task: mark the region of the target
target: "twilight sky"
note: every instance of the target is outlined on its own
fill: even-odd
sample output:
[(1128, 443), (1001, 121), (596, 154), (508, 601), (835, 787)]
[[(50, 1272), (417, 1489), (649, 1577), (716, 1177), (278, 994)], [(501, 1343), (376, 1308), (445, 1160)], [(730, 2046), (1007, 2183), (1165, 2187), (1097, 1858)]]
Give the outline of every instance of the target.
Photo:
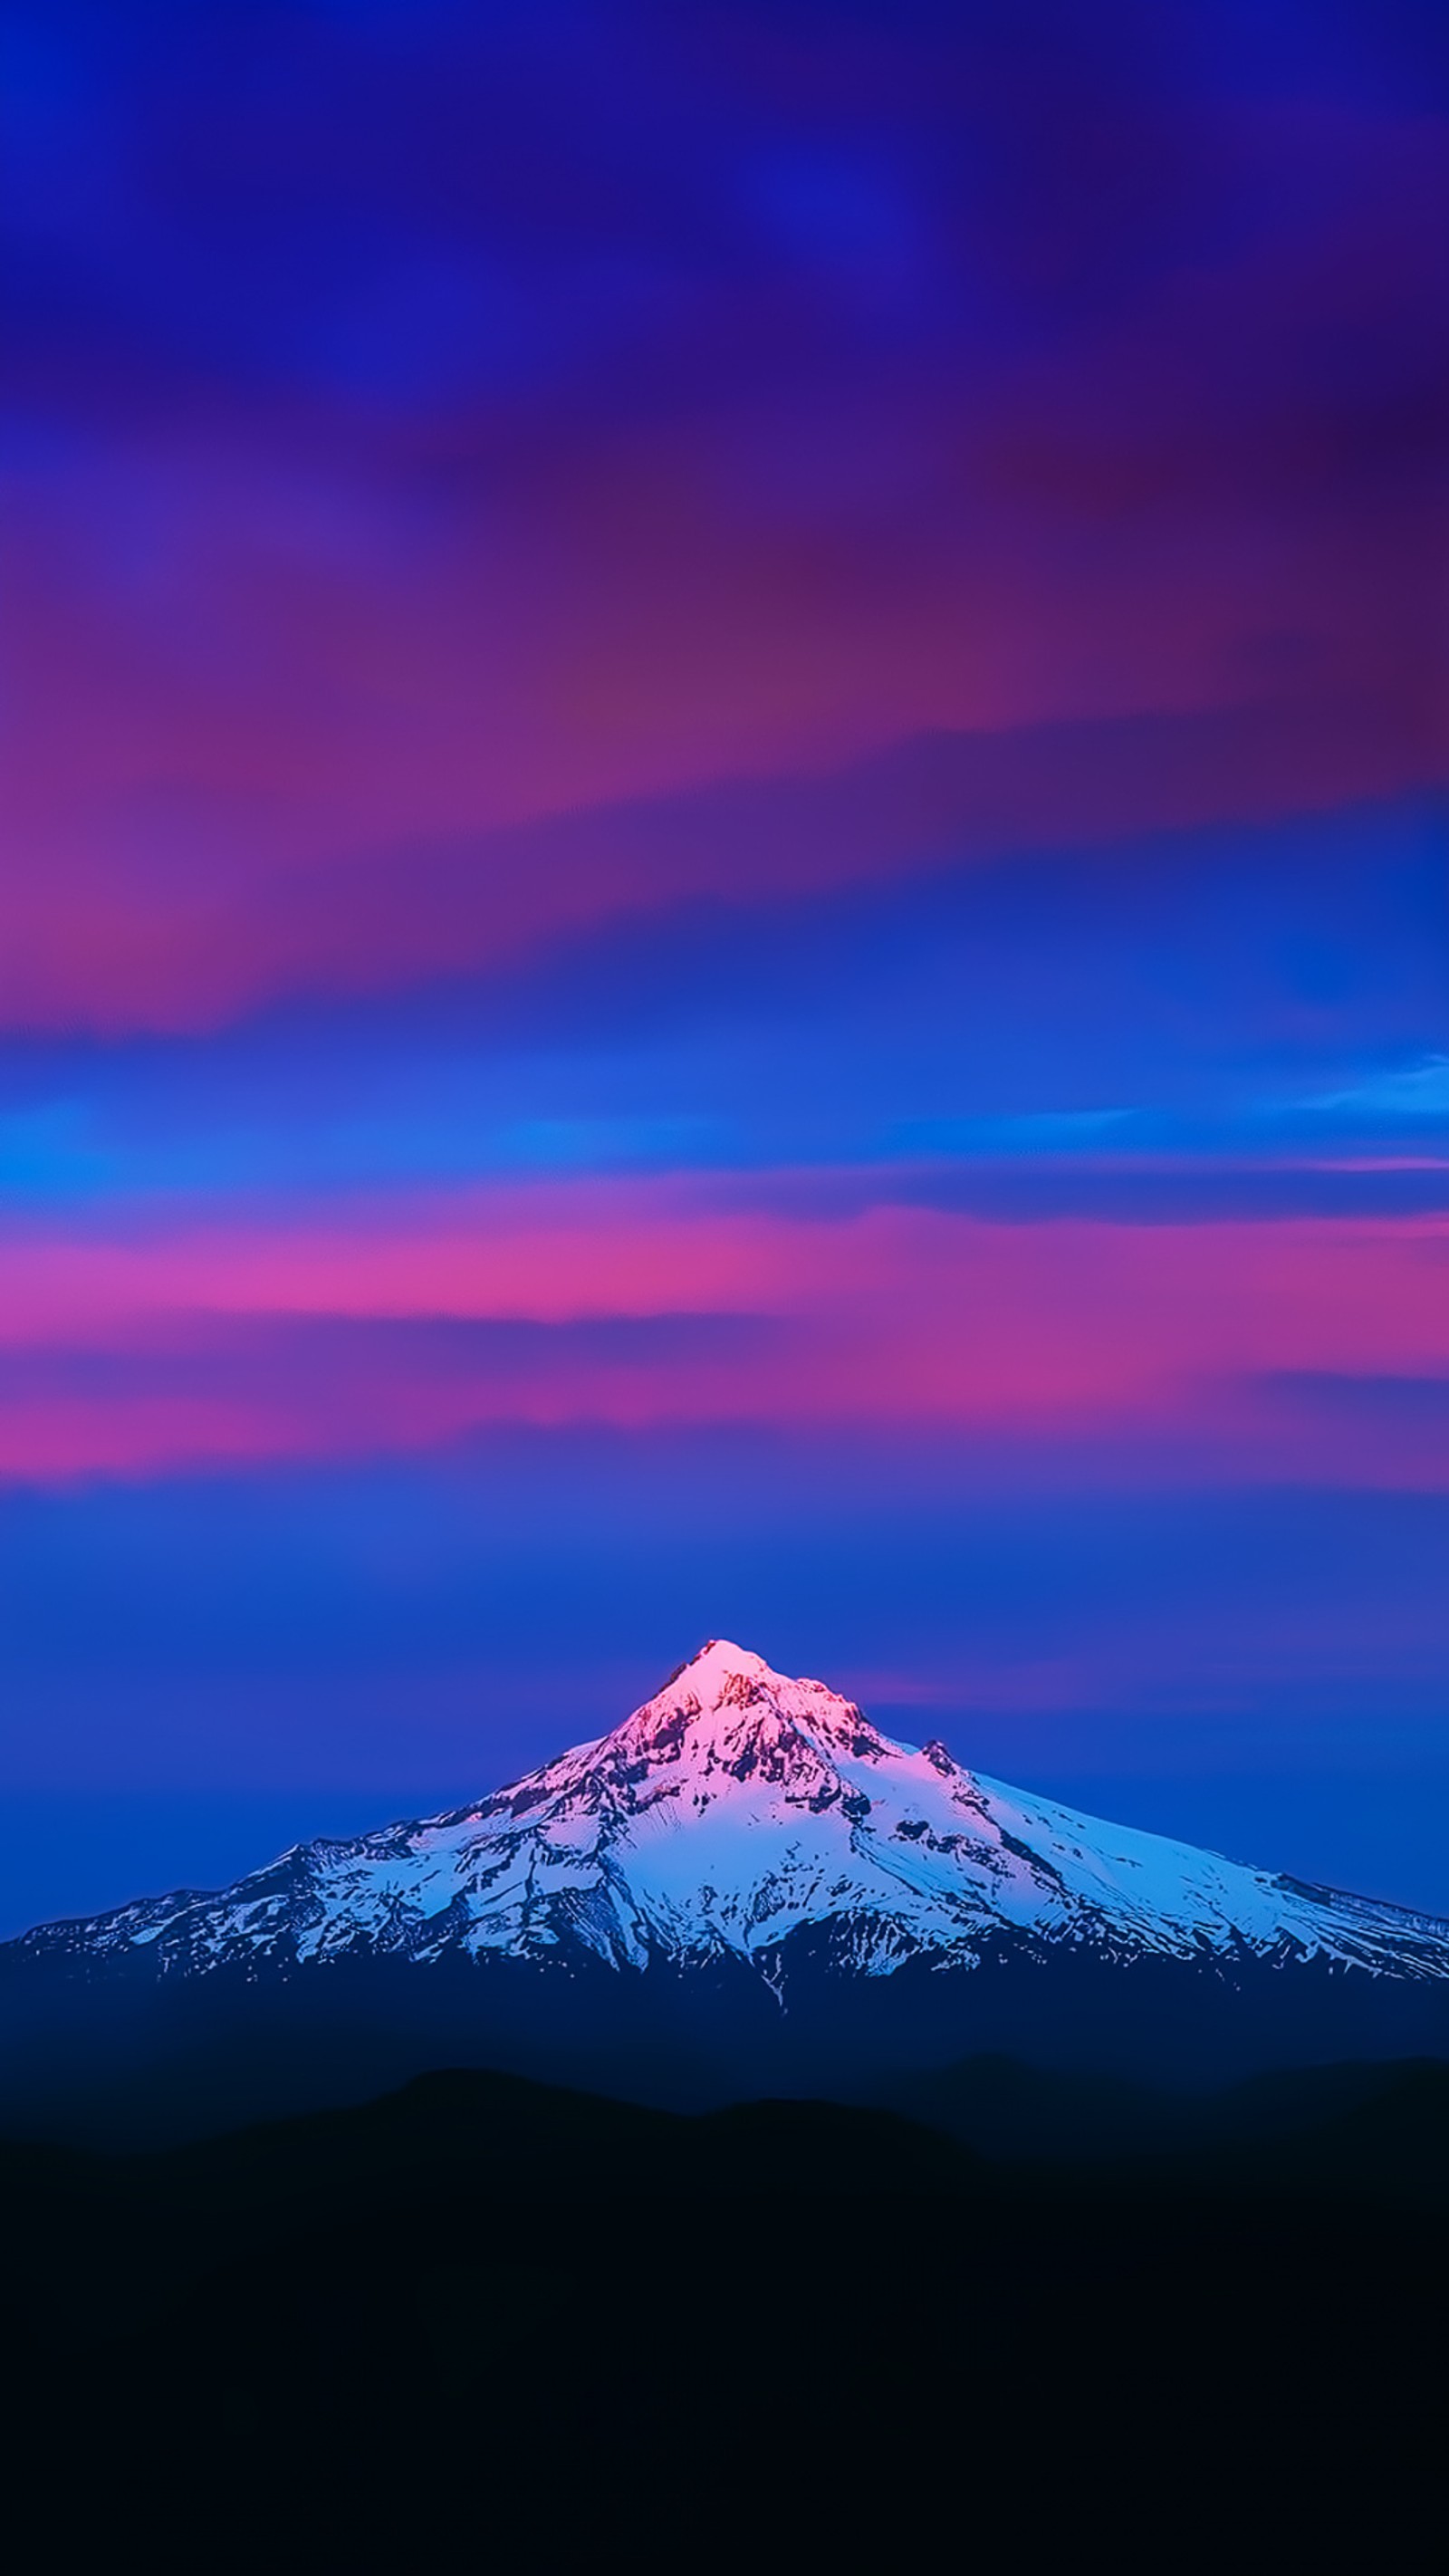
[(460, 1799), (617, 1718), (714, 1631), (856, 1691), (886, 1725), (1123, 1818), (1449, 1912), (1449, 886), (1443, 812), (1449, 667), (1449, 23), (1433, 0), (764, 0), (715, 6), (14, 0), (3, 41), (4, 705), (0, 801), (0, 1927), (244, 1869), (286, 1841)]

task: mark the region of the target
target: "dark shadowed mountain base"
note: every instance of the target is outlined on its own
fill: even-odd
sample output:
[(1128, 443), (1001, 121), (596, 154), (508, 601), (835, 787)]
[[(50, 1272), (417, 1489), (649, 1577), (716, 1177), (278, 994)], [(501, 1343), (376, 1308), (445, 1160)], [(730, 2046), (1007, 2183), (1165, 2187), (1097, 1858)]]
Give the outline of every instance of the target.
[(64, 1959), (22, 1959), (0, 1977), (0, 2125), (10, 2132), (101, 2144), (165, 2142), (253, 2120), (356, 2101), (442, 2065), (491, 2067), (671, 2108), (703, 2108), (764, 2093), (861, 2100), (967, 2057), (999, 2052), (1038, 2066), (1193, 2089), (1226, 2083), (1257, 2071), (1337, 2060), (1449, 2055), (1449, 1983), (1382, 1977), (1317, 1961), (1230, 1958), (1099, 1960), (1025, 1941), (972, 1971), (917, 1958), (886, 1978), (841, 1970), (828, 1939), (804, 1931), (757, 1961), (615, 1970), (580, 1953), (557, 1965), (496, 1957), (425, 1964), (369, 1956), (247, 1975), (226, 1966), (192, 1977), (159, 1972), (149, 1951), (124, 1951), (97, 1967)]
[(375, 2104), (155, 2154), (111, 2159), (22, 2145), (0, 2150), (0, 2296), (8, 2525), (19, 2565), (65, 2567), (144, 2559), (223, 2568), (686, 2566), (792, 2569), (1103, 2565), (1131, 2569), (1431, 2566), (1446, 2502), (1444, 2313), (1449, 2287), (1449, 2075), (1346, 2073), (1326, 2110), (1317, 2078), (1272, 2135), (1065, 2170), (991, 2161), (898, 2116), (816, 2103), (759, 2103), (692, 2119), (476, 2074), (437, 2075)]

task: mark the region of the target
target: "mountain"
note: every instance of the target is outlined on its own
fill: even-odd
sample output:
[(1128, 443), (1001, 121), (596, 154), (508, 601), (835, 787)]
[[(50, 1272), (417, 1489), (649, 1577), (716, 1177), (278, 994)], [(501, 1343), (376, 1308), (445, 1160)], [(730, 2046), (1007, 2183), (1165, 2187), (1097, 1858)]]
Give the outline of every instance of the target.
[(942, 1744), (899, 1744), (823, 1683), (789, 1679), (746, 1650), (715, 1637), (620, 1727), (454, 1814), (337, 1842), (309, 1842), (216, 1896), (154, 1896), (87, 1921), (48, 1925), (22, 1938), (27, 1951), (98, 1957), (148, 1949), (169, 1972), (380, 1953), (418, 1961), (489, 1952), (537, 1960), (579, 1949), (621, 1972), (732, 1955), (777, 1985), (781, 1948), (799, 1929), (830, 1929), (840, 1963), (861, 1976), (888, 1976), (912, 1957), (974, 1966), (1008, 1941), (1084, 1947), (1105, 1958), (1318, 1958), (1383, 1976), (1449, 1977), (1449, 1923), (1260, 1871), (1048, 1802), (962, 1768)]
[(272, 2054), (285, 2027), (293, 2063), (277, 2105), (330, 2060), (345, 2093), (356, 2048), (389, 2080), (455, 2056), (606, 2084), (653, 2098), (726, 2098), (732, 2090), (859, 2087), (870, 2071), (940, 2064), (982, 2047), (1157, 2073), (1241, 2072), (1288, 2057), (1449, 2050), (1449, 1922), (1234, 1863), (1161, 1837), (1101, 1822), (962, 1768), (941, 1743), (900, 1744), (822, 1682), (784, 1677), (744, 1648), (713, 1640), (614, 1732), (453, 1813), (341, 1841), (311, 1842), (218, 1894), (184, 1891), (38, 1929), (0, 1949), (0, 2034), (21, 2024), (20, 2061), (44, 2060), (55, 2030), (70, 2024), (124, 2067), (114, 2030), (144, 2026), (153, 2060), (180, 2042)]
[(1449, 1977), (1449, 1923), (1231, 1863), (1186, 1845), (1096, 1820), (963, 1769), (939, 1742), (918, 1749), (884, 1736), (855, 1705), (817, 1681), (787, 1678), (729, 1641), (711, 1641), (620, 1727), (482, 1800), (435, 1819), (300, 1847), (218, 1895), (187, 1892), (135, 1902), (85, 1922), (51, 1924), (23, 1937), (23, 1949), (97, 1956), (148, 1948), (168, 1969), (197, 1974), (221, 1963), (309, 1962), (369, 1951), (428, 1963), (452, 1953), (533, 1958), (582, 1949), (620, 1972), (645, 1969), (656, 1956), (690, 1964), (732, 1954), (775, 1982), (781, 1945), (803, 1928), (830, 1930), (842, 1965), (861, 1975), (889, 1975), (914, 1955), (974, 1966), (1003, 1942), (1082, 1945), (1109, 1959), (1248, 1954), (1329, 1961), (1392, 1976)]

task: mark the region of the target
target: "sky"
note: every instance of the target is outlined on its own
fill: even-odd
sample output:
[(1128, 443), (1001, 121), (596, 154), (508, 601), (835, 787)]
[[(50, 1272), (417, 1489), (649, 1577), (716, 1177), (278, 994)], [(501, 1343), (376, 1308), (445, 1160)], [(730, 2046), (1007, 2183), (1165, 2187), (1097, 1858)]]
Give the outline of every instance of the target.
[(1449, 32), (1429, 0), (766, 0), (730, 6), (12, 0), (3, 28), (0, 847), (0, 1932), (165, 1885), (225, 1880), (292, 1840), (456, 1802), (615, 1722), (708, 1634), (730, 1634), (991, 1772), (1239, 1855), (1449, 1912), (1449, 545)]

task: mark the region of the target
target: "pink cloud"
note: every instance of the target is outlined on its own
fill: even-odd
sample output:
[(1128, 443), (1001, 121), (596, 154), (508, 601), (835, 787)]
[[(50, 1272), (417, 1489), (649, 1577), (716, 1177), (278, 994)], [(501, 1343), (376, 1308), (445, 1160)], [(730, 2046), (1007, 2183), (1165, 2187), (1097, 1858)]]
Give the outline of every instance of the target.
[(1043, 847), (1090, 848), (1132, 835), (1318, 811), (1414, 785), (1435, 774), (1437, 756), (1412, 711), (1386, 689), (1108, 721), (924, 737), (854, 765), (628, 801), (484, 830), (460, 813), (444, 832), (419, 807), (387, 845), (377, 839), (386, 798), (330, 827), (267, 784), (136, 789), (131, 810), (56, 841), (46, 817), (17, 791), (9, 827), (16, 860), (0, 870), (0, 1023), (29, 1028), (204, 1029), (284, 995), (373, 993), (440, 975), (493, 970), (561, 938), (689, 901), (780, 901), (906, 871)]
[[(56, 1231), (11, 1239), (0, 1286), (0, 1352), (39, 1389), (8, 1406), (0, 1459), (11, 1473), (146, 1465), (170, 1456), (297, 1454), (435, 1443), (494, 1422), (862, 1424), (967, 1437), (1029, 1451), (1056, 1446), (1160, 1452), (1188, 1441), (1203, 1472), (1335, 1475), (1440, 1483), (1449, 1472), (1441, 1419), (1409, 1402), (1334, 1406), (1332, 1387), (1449, 1379), (1449, 1223), (1439, 1217), (1134, 1226), (1071, 1221), (1014, 1226), (928, 1209), (879, 1206), (825, 1222), (712, 1206), (707, 1183), (589, 1182), (354, 1205), (302, 1223), (263, 1211), (206, 1226), (181, 1217), (120, 1240)], [(523, 1335), (446, 1343), (446, 1366), (426, 1331), (444, 1319)], [(82, 1400), (68, 1373), (85, 1352), (110, 1356)], [(168, 1364), (187, 1365), (184, 1394), (166, 1383)]]

